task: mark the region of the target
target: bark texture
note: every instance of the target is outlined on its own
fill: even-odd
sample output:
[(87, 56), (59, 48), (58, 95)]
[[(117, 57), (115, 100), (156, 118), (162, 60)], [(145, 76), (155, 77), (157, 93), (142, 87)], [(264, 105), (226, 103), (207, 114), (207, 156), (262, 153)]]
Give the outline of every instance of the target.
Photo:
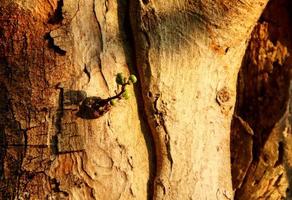
[(135, 38), (137, 65), (141, 79), (143, 95), (147, 117), (155, 142), (157, 163), (156, 176), (154, 186), (154, 199), (233, 199), (233, 193), (231, 185), (229, 135), (230, 126), (236, 95), (236, 82), (238, 70), (247, 45), (247, 40), (267, 1), (189, 1), (185, 0), (173, 1), (138, 1), (132, 0), (131, 5), (132, 24)]
[(235, 111), (235, 115), (232, 126), (232, 164), (233, 186), (236, 192), (235, 198), (244, 200), (265, 199), (291, 199), (291, 126), (292, 122), (291, 119), (291, 80), (292, 62), (291, 53), (292, 41), (291, 16), (292, 6), (291, 2), (284, 0), (278, 1), (271, 1), (268, 5), (253, 32), (251, 40), (245, 56), (243, 64), (239, 74), (237, 107)]
[[(137, 104), (134, 98), (122, 102), (100, 118), (92, 120), (76, 116), (80, 103), (85, 97), (96, 96), (104, 98), (115, 94), (116, 87), (115, 80), (116, 73), (121, 72), (128, 74), (130, 69), (127, 54), (128, 42), (122, 27), (125, 22), (126, 6), (118, 1), (73, 0), (27, 1), (16, 1), (0, 0), (0, 85), (1, 96), (0, 100), (1, 166), (1, 199), (117, 199), (146, 199), (150, 168), (151, 161), (146, 143), (150, 143), (147, 128), (143, 123), (143, 119), (138, 114)], [(135, 96), (132, 88), (130, 88), (131, 95)]]
[[(291, 100), (289, 96), (289, 73), (291, 60), (288, 56), (291, 48), (290, 32), (285, 34), (291, 19), (281, 10), (288, 6), (281, 0), (274, 19), (269, 11), (257, 22), (268, 0), (244, 0), (238, 1), (216, 0), (127, 0), (123, 1), (111, 0), (0, 0), (0, 175), (0, 194), (2, 199), (171, 199), (233, 199), (235, 189), (235, 199), (258, 199), (263, 198), (278, 199), (291, 194), (287, 189), (291, 174), (291, 137)], [(115, 95), (116, 90), (115, 75), (119, 72), (126, 74), (137, 73), (140, 83), (136, 90), (130, 87), (131, 99), (119, 103), (97, 119), (89, 119), (88, 115), (80, 115), (80, 104), (90, 97), (106, 98)], [(230, 128), (237, 96), (237, 106), (232, 125), (232, 150), (230, 154)], [(237, 89), (237, 76), (244, 54), (246, 63), (242, 65)], [(253, 29), (253, 35), (247, 53), (245, 52)], [(232, 154), (233, 189), (230, 158)]]

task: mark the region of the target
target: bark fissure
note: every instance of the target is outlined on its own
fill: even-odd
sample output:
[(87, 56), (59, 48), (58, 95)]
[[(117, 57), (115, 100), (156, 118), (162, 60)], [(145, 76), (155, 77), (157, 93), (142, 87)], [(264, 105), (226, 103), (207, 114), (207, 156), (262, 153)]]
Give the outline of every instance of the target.
[(62, 134), (62, 119), (64, 115), (64, 88), (59, 88), (59, 103), (56, 114), (56, 118), (55, 125), (56, 131), (55, 135), (52, 136), (52, 140), (51, 145), (54, 153), (57, 154), (59, 153), (58, 144), (58, 135)]
[[(139, 72), (139, 63), (137, 63), (137, 56), (135, 40), (134, 36), (135, 32), (135, 28), (131, 25), (131, 18), (134, 17), (131, 9), (132, 4), (130, 0), (126, 0), (124, 3), (119, 1), (118, 5), (119, 17), (119, 25), (121, 33), (123, 33), (123, 37), (125, 42), (124, 49), (128, 66), (129, 66), (129, 70), (134, 72), (139, 80), (135, 92), (139, 109), (138, 111), (140, 120), (142, 121), (145, 127), (143, 133), (147, 146), (148, 155), (149, 159), (149, 177), (147, 185), (147, 199), (154, 199), (154, 186), (155, 180), (157, 173), (157, 158), (155, 142), (149, 121), (145, 112), (145, 103), (143, 99), (142, 84), (143, 78)], [(107, 6), (108, 0), (105, 1), (106, 9), (107, 13)], [(150, 40), (149, 43), (150, 46)]]
[(96, 21), (98, 27), (98, 31), (100, 34), (99, 41), (101, 46), (100, 49), (101, 47), (101, 52), (102, 52), (104, 47), (103, 46), (103, 37), (100, 23), (97, 17), (97, 15), (95, 9), (96, 4), (96, 0), (93, 0), (93, 11), (94, 17)]
[(284, 153), (284, 144), (281, 140), (278, 144), (278, 158), (275, 163), (274, 166), (275, 167), (280, 166), (278, 165), (283, 165)]
[(50, 182), (52, 189), (52, 191), (56, 193), (60, 193), (64, 194), (65, 197), (68, 197), (69, 195), (69, 193), (60, 189), (60, 182), (55, 178), (51, 178), (49, 177)]
[(87, 76), (88, 78), (88, 84), (90, 82), (91, 76), (91, 74), (90, 70), (91, 72), (90, 68), (87, 67), (85, 63), (85, 65), (83, 71)]

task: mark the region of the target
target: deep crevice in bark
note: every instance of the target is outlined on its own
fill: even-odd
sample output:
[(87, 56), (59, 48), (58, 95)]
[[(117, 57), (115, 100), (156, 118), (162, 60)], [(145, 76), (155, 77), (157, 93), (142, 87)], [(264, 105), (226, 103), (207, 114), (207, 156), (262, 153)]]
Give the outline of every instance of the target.
[(52, 187), (52, 190), (56, 193), (61, 193), (66, 197), (70, 196), (69, 195), (69, 193), (65, 191), (62, 191), (60, 188), (60, 183), (56, 178), (52, 178), (51, 180), (50, 178), (50, 183)]
[(156, 161), (155, 146), (154, 141), (148, 121), (145, 112), (145, 108), (142, 93), (141, 79), (138, 72), (138, 68), (136, 60), (136, 55), (134, 39), (133, 32), (130, 22), (130, 17), (133, 17), (130, 8), (130, 0), (124, 1), (118, 1), (118, 9), (119, 17), (118, 15), (120, 33), (122, 37), (124, 42), (123, 46), (127, 64), (131, 73), (135, 74), (139, 80), (136, 87), (134, 87), (134, 93), (135, 91), (137, 101), (139, 116), (141, 123), (143, 135), (146, 142), (148, 152), (149, 162), (149, 170), (150, 170), (148, 183), (147, 190), (147, 199), (152, 199), (154, 192), (154, 180), (156, 176)]
[(278, 158), (274, 166), (275, 167), (279, 166), (279, 165), (283, 164), (284, 154), (284, 144), (282, 141), (278, 143)]
[(88, 78), (88, 84), (90, 81), (91, 77), (91, 73), (90, 70), (91, 72), (90, 68), (88, 68), (85, 64), (83, 71), (87, 76)]

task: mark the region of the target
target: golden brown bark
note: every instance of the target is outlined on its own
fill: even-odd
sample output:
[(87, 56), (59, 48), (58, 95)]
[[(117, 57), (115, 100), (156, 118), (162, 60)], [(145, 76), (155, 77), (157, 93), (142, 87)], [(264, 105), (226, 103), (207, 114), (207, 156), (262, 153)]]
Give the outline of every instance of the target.
[[(128, 0), (124, 1), (106, 0), (0, 0), (0, 141), (1, 145), (0, 160), (0, 198), (5, 199), (198, 199), (233, 199), (230, 156), (230, 129), (236, 97), (237, 76), (244, 55), (249, 64), (242, 65), (238, 86), (237, 105), (232, 127), (232, 170), (235, 199), (256, 199), (263, 196), (276, 199), (285, 193), (288, 186), (288, 178), (291, 174), (290, 151), (291, 110), (288, 106), (290, 58), (291, 40), (284, 40), (290, 21), (281, 9), (273, 19), (270, 13), (264, 15), (256, 26), (257, 21), (268, 0), (243, 0), (239, 1), (211, 0), (201, 1), (179, 0)], [(119, 72), (137, 74), (140, 83), (136, 88), (130, 87), (131, 99), (127, 101), (123, 100), (96, 119), (90, 119), (90, 113), (80, 115), (81, 103), (89, 97), (107, 98), (116, 94), (115, 75)], [(263, 170), (273, 174), (258, 180)], [(248, 51), (246, 49), (251, 32), (256, 24)], [(269, 98), (263, 100), (259, 93), (264, 90)], [(249, 103), (258, 108), (249, 110)], [(276, 25), (271, 26), (276, 18)], [(259, 182), (254, 184), (255, 177)]]
[(231, 199), (233, 195), (231, 180), (229, 139), (230, 123), (232, 117), (235, 100), (236, 88), (236, 78), (246, 46), (246, 42), (267, 1), (189, 1), (185, 0), (175, 1), (138, 1), (132, 0), (132, 23), (135, 39), (137, 63), (142, 85), (143, 96), (148, 121), (151, 128), (156, 147), (157, 167), (157, 173), (154, 185), (154, 199)]

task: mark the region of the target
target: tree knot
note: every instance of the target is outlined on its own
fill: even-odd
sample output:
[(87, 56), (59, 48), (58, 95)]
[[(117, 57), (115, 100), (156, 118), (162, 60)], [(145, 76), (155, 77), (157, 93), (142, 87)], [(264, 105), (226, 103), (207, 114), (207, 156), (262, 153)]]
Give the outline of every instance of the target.
[(231, 94), (229, 90), (228, 91), (227, 87), (224, 87), (217, 92), (216, 100), (217, 102), (220, 106), (225, 104), (229, 102), (231, 98)]

